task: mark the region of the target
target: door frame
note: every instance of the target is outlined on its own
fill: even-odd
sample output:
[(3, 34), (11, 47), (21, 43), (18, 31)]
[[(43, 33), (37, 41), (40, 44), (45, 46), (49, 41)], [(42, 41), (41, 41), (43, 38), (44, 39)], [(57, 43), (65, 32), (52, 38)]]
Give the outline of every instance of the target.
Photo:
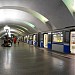
[[(69, 44), (70, 44), (70, 48), (71, 48), (71, 44), (70, 43), (71, 42), (71, 32), (74, 32), (75, 31), (75, 29), (72, 29), (70, 30), (70, 36), (69, 37), (70, 37)], [(71, 49), (70, 49), (70, 52), (72, 55), (73, 53), (71, 53)], [(74, 54), (75, 54), (75, 53)]]
[[(48, 35), (48, 33), (43, 33), (43, 45), (44, 45), (44, 34), (47, 34)], [(46, 48), (45, 46), (44, 48)], [(48, 48), (48, 46), (47, 47)], [(48, 42), (48, 41), (47, 42)], [(47, 44), (48, 44), (48, 43)]]

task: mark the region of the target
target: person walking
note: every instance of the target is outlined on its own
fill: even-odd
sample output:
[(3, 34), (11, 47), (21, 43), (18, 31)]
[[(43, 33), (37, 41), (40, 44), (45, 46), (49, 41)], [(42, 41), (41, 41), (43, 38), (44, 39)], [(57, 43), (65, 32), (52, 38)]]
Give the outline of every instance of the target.
[(16, 46), (16, 42), (17, 40), (15, 36), (13, 40), (15, 46)]

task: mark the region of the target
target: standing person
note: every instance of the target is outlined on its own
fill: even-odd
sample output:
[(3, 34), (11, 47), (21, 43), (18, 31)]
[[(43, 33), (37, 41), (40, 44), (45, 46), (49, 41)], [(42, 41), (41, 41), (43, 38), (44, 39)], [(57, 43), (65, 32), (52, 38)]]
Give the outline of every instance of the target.
[(16, 37), (14, 37), (13, 41), (16, 46), (16, 41), (17, 41)]
[(20, 41), (18, 38), (18, 46)]

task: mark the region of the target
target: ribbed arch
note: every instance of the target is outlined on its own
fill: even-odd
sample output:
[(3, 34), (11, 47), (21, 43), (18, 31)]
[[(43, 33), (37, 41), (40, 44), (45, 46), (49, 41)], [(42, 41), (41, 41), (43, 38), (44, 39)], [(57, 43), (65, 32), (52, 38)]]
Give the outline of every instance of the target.
[(0, 7), (0, 9), (14, 9), (26, 12), (32, 15), (37, 18), (44, 23), (45, 23), (50, 20), (48, 20), (48, 19), (39, 13), (31, 9), (28, 9), (24, 7), (14, 6), (2, 6), (4, 7)]

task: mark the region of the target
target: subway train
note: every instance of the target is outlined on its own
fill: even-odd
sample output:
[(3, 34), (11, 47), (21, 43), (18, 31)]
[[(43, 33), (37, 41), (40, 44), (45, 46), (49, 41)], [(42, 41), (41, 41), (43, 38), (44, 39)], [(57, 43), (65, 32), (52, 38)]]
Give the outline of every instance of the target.
[(70, 54), (75, 54), (75, 31), (74, 27), (69, 27), (71, 28), (60, 29), (62, 30), (57, 30), (50, 32), (52, 31), (45, 32), (41, 32), (33, 34), (27, 35), (22, 37), (22, 42), (23, 40), (26, 44), (27, 43), (31, 45), (38, 46), (39, 47), (48, 49), (50, 51), (54, 51), (63, 53), (67, 54), (72, 53)]

